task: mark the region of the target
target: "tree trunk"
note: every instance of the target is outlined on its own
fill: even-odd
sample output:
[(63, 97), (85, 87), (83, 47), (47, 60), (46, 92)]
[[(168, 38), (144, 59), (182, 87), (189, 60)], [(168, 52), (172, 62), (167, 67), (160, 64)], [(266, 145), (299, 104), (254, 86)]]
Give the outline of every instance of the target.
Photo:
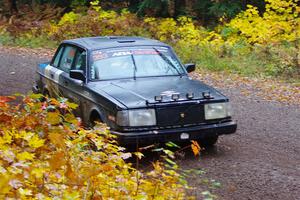
[(174, 0), (175, 4), (174, 2), (175, 6), (173, 7), (175, 7), (174, 12), (174, 17), (176, 17), (180, 15), (185, 8), (186, 6), (186, 1), (184, 0)]
[(185, 8), (185, 13), (190, 16), (195, 16), (196, 14), (194, 12), (194, 7), (196, 3), (195, 0), (185, 0), (185, 6), (184, 10)]
[(13, 15), (15, 12), (17, 15), (18, 11), (17, 4), (17, 0), (9, 0), (8, 2), (10, 14)]

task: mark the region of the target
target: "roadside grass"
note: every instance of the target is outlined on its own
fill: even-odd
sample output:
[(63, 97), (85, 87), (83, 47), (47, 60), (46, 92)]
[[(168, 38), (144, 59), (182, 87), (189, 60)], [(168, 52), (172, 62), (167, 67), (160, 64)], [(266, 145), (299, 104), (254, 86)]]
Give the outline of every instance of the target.
[(59, 43), (55, 41), (51, 40), (44, 36), (35, 36), (28, 34), (23, 35), (18, 37), (13, 37), (6, 32), (1, 34), (0, 35), (0, 45), (5, 46), (23, 47), (32, 48), (49, 48), (47, 49), (55, 48), (57, 47)]
[(282, 46), (279, 46), (267, 52), (264, 47), (258, 46), (251, 48), (247, 46), (241, 46), (233, 48), (226, 48), (216, 51), (215, 48), (209, 46), (189, 47), (176, 46), (176, 43), (174, 46), (176, 52), (181, 59), (183, 63), (196, 63), (198, 70), (207, 70), (215, 72), (223, 72), (241, 75), (242, 76), (260, 78), (275, 78), (279, 80), (283, 80), (286, 82), (296, 83), (300, 83), (300, 78), (298, 73), (295, 68), (288, 66), (292, 64), (287, 62), (285, 56), (277, 52), (285, 52), (290, 49)]

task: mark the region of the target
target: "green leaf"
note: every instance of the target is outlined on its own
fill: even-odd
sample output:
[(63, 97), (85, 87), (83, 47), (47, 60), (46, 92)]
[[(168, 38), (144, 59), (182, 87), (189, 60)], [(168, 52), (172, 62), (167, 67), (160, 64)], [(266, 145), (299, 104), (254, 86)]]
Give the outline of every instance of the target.
[(29, 95), (29, 97), (36, 100), (36, 99), (40, 99), (44, 96), (41, 94), (37, 94), (33, 93)]
[(156, 152), (160, 152), (164, 150), (163, 148), (156, 148), (158, 149), (154, 149), (151, 151)]
[(165, 158), (165, 159), (168, 163), (172, 165), (176, 165), (176, 163), (170, 159), (169, 158)]
[(163, 152), (171, 158), (174, 159), (175, 158), (174, 154), (175, 153), (171, 151), (166, 149), (163, 149)]
[(181, 147), (176, 144), (172, 142), (169, 142), (165, 144), (169, 147), (174, 147), (179, 148)]
[(77, 104), (69, 102), (66, 102), (67, 106), (72, 109), (75, 109), (79, 106)]
[(211, 182), (212, 187), (216, 188), (220, 188), (221, 187), (221, 183), (214, 180), (212, 180), (212, 184)]

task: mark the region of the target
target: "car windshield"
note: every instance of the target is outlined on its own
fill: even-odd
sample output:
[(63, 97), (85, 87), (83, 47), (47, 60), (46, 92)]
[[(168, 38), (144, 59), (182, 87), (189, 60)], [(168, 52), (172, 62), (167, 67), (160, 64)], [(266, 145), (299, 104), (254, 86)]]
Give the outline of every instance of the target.
[(168, 48), (162, 47), (126, 48), (117, 48), (105, 50), (96, 50), (92, 52), (91, 57), (91, 69), (90, 71), (91, 79), (96, 80), (118, 79), (123, 78), (150, 77), (148, 76), (169, 76), (180, 75), (186, 72), (178, 60), (172, 52)]

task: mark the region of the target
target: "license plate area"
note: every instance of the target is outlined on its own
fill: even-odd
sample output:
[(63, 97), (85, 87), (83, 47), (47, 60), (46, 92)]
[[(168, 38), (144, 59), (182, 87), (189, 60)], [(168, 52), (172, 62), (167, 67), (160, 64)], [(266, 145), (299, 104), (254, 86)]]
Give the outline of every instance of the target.
[(190, 137), (191, 136), (187, 133), (181, 133), (180, 135), (180, 139), (185, 140), (189, 139)]

